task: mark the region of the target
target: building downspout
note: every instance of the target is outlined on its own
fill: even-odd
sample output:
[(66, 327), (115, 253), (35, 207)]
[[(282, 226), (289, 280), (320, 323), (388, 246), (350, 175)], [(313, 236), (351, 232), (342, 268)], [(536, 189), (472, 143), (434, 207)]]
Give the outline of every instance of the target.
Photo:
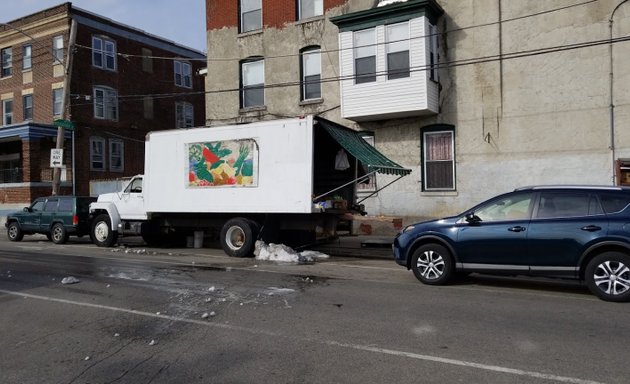
[(615, 146), (615, 126), (614, 83), (613, 49), (613, 34), (614, 14), (620, 7), (629, 0), (623, 0), (613, 10), (609, 19), (609, 85), (610, 89), (609, 90), (609, 115), (610, 143), (609, 148), (611, 152), (612, 176), (612, 184), (617, 185), (616, 159)]

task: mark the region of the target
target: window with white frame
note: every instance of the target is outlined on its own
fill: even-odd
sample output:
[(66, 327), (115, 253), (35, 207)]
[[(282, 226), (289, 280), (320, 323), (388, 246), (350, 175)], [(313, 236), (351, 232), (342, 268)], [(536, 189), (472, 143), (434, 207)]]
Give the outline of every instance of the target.
[(192, 104), (187, 102), (176, 102), (176, 128), (189, 128), (194, 126), (194, 108)]
[(311, 47), (302, 51), (301, 56), (301, 69), (302, 77), (301, 86), (302, 92), (301, 99), (306, 100), (317, 99), (321, 98), (321, 51), (319, 47)]
[(23, 63), (22, 68), (25, 70), (31, 69), (32, 65), (32, 45), (27, 45), (23, 46)]
[(423, 130), (423, 188), (426, 191), (439, 190), (455, 190), (455, 172), (454, 149), (454, 128), (443, 127), (428, 129)]
[(12, 48), (8, 47), (0, 50), (1, 70), (0, 77), (7, 77), (12, 75)]
[(410, 76), (410, 64), (409, 37), (410, 35), (408, 22), (398, 24), (388, 25), (385, 28), (387, 45), (386, 43), (387, 57), (386, 63), (387, 67), (387, 74), (389, 80), (401, 78), (405, 78)]
[(240, 32), (243, 33), (251, 31), (258, 30), (262, 28), (262, 0), (240, 0)]
[(120, 172), (124, 171), (124, 144), (122, 140), (117, 140), (109, 139), (109, 170), (115, 172)]
[[(376, 174), (371, 174), (357, 183), (357, 192), (376, 192)], [(361, 133), (362, 138), (372, 146), (375, 146), (375, 139), (374, 135), (368, 132)], [(362, 164), (359, 163), (359, 166), (363, 167)]]
[(112, 40), (104, 37), (96, 36), (92, 36), (92, 62), (93, 66), (104, 69), (115, 71), (117, 62), (116, 57), (116, 43)]
[(53, 44), (52, 51), (55, 64), (56, 63), (63, 63), (64, 59), (64, 45), (63, 36), (59, 35), (61, 36), (57, 36), (53, 37)]
[(117, 91), (109, 87), (100, 86), (98, 87), (94, 87), (94, 117), (98, 119), (113, 120), (118, 120), (118, 104)]
[(322, 15), (323, 15), (323, 0), (298, 0), (298, 4), (299, 18), (300, 20)]
[(104, 155), (105, 151), (105, 140), (100, 137), (90, 137), (90, 169), (93, 171), (105, 171), (105, 159)]
[(174, 61), (174, 68), (175, 84), (182, 87), (191, 88), (192, 86), (192, 68), (190, 63), (179, 61)]
[(13, 123), (13, 100), (11, 99), (4, 99), (6, 100), (2, 100), (2, 124), (5, 125), (9, 125)]
[(27, 95), (23, 95), (23, 120), (25, 121), (34, 119), (33, 118), (33, 95), (31, 94), (25, 94)]
[(142, 53), (142, 67), (143, 71), (149, 73), (153, 73), (153, 54), (151, 50), (147, 48), (143, 48), (141, 49)]
[(54, 116), (58, 116), (62, 115), (63, 93), (63, 88), (57, 88), (52, 90), (53, 98), (52, 96), (53, 102), (53, 114)]
[(371, 82), (376, 82), (376, 39), (375, 28), (366, 30), (358, 31), (353, 32), (354, 45), (355, 79), (356, 84)]
[(242, 62), (241, 65), (241, 81), (242, 85), (241, 90), (241, 107), (243, 108), (259, 106), (264, 106), (264, 59), (258, 59), (258, 60)]
[(428, 36), (429, 40), (429, 57), (430, 61), (429, 65), (430, 71), (430, 79), (437, 82), (439, 81), (438, 71), (439, 67), (438, 38), (438, 31), (437, 27), (433, 25), (429, 25), (430, 36)]

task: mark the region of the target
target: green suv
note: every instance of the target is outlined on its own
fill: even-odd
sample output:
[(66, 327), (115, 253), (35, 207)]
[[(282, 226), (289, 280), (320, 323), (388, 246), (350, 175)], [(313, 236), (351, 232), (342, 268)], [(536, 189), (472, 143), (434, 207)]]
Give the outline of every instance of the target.
[(47, 238), (57, 244), (64, 244), (70, 235), (82, 236), (90, 233), (89, 212), (89, 204), (97, 199), (90, 197), (66, 196), (51, 196), (38, 198), (28, 207), (19, 212), (15, 212), (7, 216), (6, 224), (8, 239), (12, 241), (22, 241), (24, 234), (45, 234)]

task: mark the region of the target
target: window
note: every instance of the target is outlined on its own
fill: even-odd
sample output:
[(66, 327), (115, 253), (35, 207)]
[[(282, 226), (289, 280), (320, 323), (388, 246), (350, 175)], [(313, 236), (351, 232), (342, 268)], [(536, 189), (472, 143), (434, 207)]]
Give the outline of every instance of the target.
[(53, 39), (53, 44), (52, 53), (54, 58), (54, 62), (57, 63), (63, 63), (64, 59), (64, 47), (63, 36), (55, 36)]
[(23, 96), (23, 120), (32, 120), (33, 118), (33, 96), (32, 94), (28, 94)]
[(302, 100), (316, 99), (321, 98), (321, 55), (319, 47), (306, 49), (302, 52), (301, 59), (301, 65), (302, 81), (301, 85), (302, 93)]
[[(357, 183), (357, 192), (376, 192), (376, 174), (371, 174), (366, 178)], [(362, 132), (361, 134), (363, 139), (367, 142), (373, 147), (375, 144), (375, 139), (374, 135), (369, 132)], [(362, 163), (359, 162), (359, 167), (363, 167)]]
[(152, 55), (153, 55), (151, 50), (146, 48), (142, 48), (142, 67), (143, 71), (149, 73), (153, 73), (153, 60)]
[(191, 88), (192, 86), (192, 77), (191, 66), (189, 63), (178, 61), (174, 61), (175, 84), (182, 87)]
[(57, 198), (51, 198), (46, 201), (43, 211), (46, 212), (53, 212), (57, 210), (58, 200)]
[(118, 106), (117, 91), (108, 87), (94, 87), (94, 117), (98, 119), (113, 120), (118, 120)]
[(262, 9), (261, 0), (240, 0), (240, 32), (243, 33), (255, 30), (258, 30), (262, 28)]
[(154, 117), (154, 104), (153, 97), (149, 96), (145, 96), (143, 99), (144, 109), (144, 118), (147, 119), (153, 119)]
[(423, 187), (425, 191), (438, 190), (455, 190), (454, 168), (455, 166), (454, 159), (454, 134), (453, 130), (432, 130), (423, 132)]
[(189, 128), (194, 126), (194, 109), (192, 103), (182, 102), (176, 102), (176, 128)]
[(323, 0), (299, 0), (298, 8), (299, 6), (299, 18), (300, 20), (322, 15), (323, 13)]
[(387, 43), (386, 47), (387, 51), (387, 72), (389, 80), (401, 78), (405, 78), (410, 76), (409, 38), (409, 23), (403, 23), (386, 26), (386, 37)]
[(0, 49), (1, 63), (2, 67), (1, 70), (1, 75), (0, 77), (7, 77), (12, 75), (12, 49), (10, 46), (9, 48), (5, 48), (1, 50)]
[(123, 141), (119, 140), (109, 140), (109, 163), (110, 171), (118, 172), (122, 172), (124, 169), (124, 145)]
[(483, 222), (492, 222), (510, 220), (529, 220), (530, 216), (530, 209), (533, 199), (533, 193), (529, 192), (525, 192), (523, 193), (513, 194), (507, 197), (498, 200), (494, 200), (487, 204), (475, 210), (474, 214)]
[(104, 152), (105, 140), (99, 137), (90, 137), (90, 169), (94, 171), (102, 171), (105, 169), (104, 160)]
[(24, 70), (31, 69), (32, 65), (32, 45), (26, 45), (24, 46), (23, 47), (23, 68)]
[(3, 125), (9, 125), (13, 123), (13, 101), (12, 99), (2, 100), (2, 121)]
[(62, 107), (63, 101), (62, 103), (63, 95), (63, 88), (57, 88), (52, 90), (53, 94), (53, 115), (56, 116), (61, 116), (62, 114)]
[(354, 33), (355, 77), (356, 75), (355, 82), (357, 84), (377, 81), (376, 80), (376, 48), (375, 29), (371, 29), (355, 32)]
[(241, 63), (241, 81), (242, 85), (241, 94), (241, 108), (260, 106), (264, 106), (264, 60), (260, 59), (261, 60), (251, 61)]
[(116, 46), (115, 42), (106, 38), (93, 36), (92, 39), (92, 58), (93, 66), (104, 69), (109, 70), (116, 71)]
[(439, 81), (438, 70), (439, 63), (438, 44), (438, 32), (437, 27), (433, 25), (429, 25), (430, 36), (429, 37), (429, 57), (430, 61), (429, 65), (430, 71), (430, 79), (435, 81)]
[(588, 192), (578, 191), (572, 192), (542, 192), (540, 196), (540, 200), (536, 217), (539, 218), (560, 218), (590, 216), (603, 214), (604, 212), (596, 197)]

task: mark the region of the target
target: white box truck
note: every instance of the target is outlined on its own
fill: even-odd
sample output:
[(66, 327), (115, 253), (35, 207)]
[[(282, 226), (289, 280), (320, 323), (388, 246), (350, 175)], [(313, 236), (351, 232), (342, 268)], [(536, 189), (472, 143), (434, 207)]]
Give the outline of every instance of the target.
[(253, 253), (255, 241), (259, 239), (269, 242), (283, 241), (294, 246), (314, 241), (318, 235), (335, 235), (337, 226), (350, 213), (365, 212), (356, 197), (356, 183), (377, 172), (403, 177), (411, 171), (389, 160), (366, 142), (358, 132), (318, 117), (308, 117), (217, 127), (207, 127), (150, 132), (147, 136), (145, 146), (145, 174), (133, 177), (119, 192), (103, 194), (89, 207), (93, 218), (91, 237), (98, 246), (113, 246), (120, 234), (140, 234), (149, 245), (156, 245), (168, 239), (184, 239), (194, 233), (218, 234), (222, 248), (230, 256), (247, 256)]

